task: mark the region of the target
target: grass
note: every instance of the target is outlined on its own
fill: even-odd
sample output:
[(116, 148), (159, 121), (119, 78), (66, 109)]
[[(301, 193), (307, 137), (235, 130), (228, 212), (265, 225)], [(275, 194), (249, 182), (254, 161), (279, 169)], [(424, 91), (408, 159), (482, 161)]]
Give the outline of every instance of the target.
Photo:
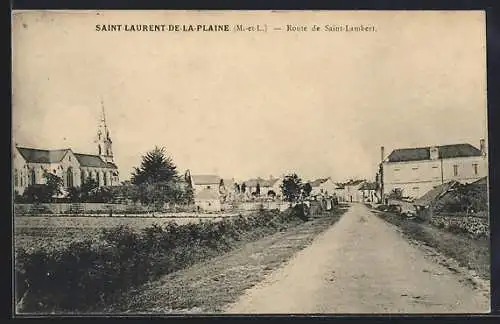
[(177, 313), (187, 312), (191, 313), (202, 312), (206, 313), (221, 312), (225, 305), (235, 301), (247, 289), (262, 281), (265, 276), (288, 261), (294, 254), (308, 246), (318, 234), (324, 231), (340, 219), (346, 209), (341, 209), (330, 213), (326, 213), (308, 222), (293, 226), (271, 235), (263, 237), (257, 240), (253, 237), (242, 240), (232, 251), (176, 272), (167, 275), (156, 281), (148, 283), (123, 295), (115, 304), (111, 305), (105, 309), (105, 313)]
[(435, 227), (429, 224), (406, 218), (394, 213), (386, 212), (376, 212), (377, 215), (388, 222), (399, 227), (408, 238), (421, 242), (435, 249), (444, 255), (457, 261), (461, 267), (465, 267), (476, 272), (480, 278), (490, 280), (490, 244), (489, 239), (483, 238), (479, 239), (475, 239), (465, 234), (448, 232)]

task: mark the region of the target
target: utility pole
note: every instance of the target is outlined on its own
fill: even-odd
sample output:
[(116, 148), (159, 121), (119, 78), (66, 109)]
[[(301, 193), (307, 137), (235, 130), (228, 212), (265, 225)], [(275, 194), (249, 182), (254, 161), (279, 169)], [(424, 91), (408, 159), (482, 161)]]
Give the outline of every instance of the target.
[(384, 150), (385, 152), (384, 146), (381, 146), (381, 159), (379, 171), (380, 183), (381, 192), (380, 196), (382, 205), (385, 201), (384, 196), (384, 170), (383, 165), (385, 154)]

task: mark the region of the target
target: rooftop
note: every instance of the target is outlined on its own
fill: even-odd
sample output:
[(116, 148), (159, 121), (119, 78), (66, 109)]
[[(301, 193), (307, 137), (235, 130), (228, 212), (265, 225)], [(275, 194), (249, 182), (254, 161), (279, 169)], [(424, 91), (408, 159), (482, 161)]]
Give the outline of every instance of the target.
[(219, 176), (215, 175), (191, 175), (191, 178), (194, 185), (198, 185), (215, 184), (220, 184), (220, 182), (221, 178)]
[[(391, 154), (387, 157), (386, 161), (391, 162), (400, 162), (413, 161), (430, 160), (430, 151), (431, 147), (423, 147), (421, 148), (409, 148), (397, 149), (393, 150)], [(439, 154), (439, 158), (442, 159), (461, 157), (481, 156), (481, 151), (475, 147), (470, 144), (465, 143), (461, 144), (457, 144), (449, 145), (437, 146)]]
[[(72, 150), (68, 148), (66, 149), (46, 150), (33, 148), (17, 147), (19, 152), (27, 162), (32, 163), (57, 163), (61, 161), (65, 156), (68, 152), (72, 152)], [(108, 168), (117, 169), (117, 167), (114, 163), (108, 162), (103, 161), (101, 157), (97, 155), (85, 154), (77, 153), (73, 153), (81, 166), (86, 167), (93, 167)]]

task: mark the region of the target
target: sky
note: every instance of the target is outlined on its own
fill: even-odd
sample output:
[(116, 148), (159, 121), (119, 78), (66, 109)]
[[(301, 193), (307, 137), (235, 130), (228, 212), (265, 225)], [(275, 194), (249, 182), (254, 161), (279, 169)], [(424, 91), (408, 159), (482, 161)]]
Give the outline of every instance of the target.
[[(451, 144), (466, 142), (478, 147), (480, 138), (487, 138), (485, 20), (483, 12), (209, 12), (115, 12), (111, 11), (67, 12), (18, 12), (13, 14), (13, 141), (20, 145), (47, 149), (72, 148), (75, 152), (97, 154), (95, 140), (103, 100), (115, 157), (122, 181), (128, 179), (133, 168), (140, 164), (141, 156), (156, 146), (164, 146), (180, 171), (190, 170), (192, 174), (215, 174), (227, 178), (243, 179), (274, 176), (295, 172), (305, 179), (328, 177), (340, 181), (352, 178), (374, 178), (380, 158), (380, 147), (385, 146), (386, 155), (396, 148)], [(95, 24), (144, 24), (266, 24), (270, 26), (326, 24), (374, 25), (377, 31), (364, 33), (320, 32), (287, 32), (283, 31), (226, 33), (95, 32)]]

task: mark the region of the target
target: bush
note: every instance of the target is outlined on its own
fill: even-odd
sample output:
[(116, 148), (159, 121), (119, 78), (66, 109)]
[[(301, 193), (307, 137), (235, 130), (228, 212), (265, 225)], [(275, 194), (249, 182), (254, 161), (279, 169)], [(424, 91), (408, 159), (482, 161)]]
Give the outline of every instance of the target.
[(156, 225), (138, 231), (126, 226), (121, 226), (102, 230), (98, 240), (86, 238), (61, 248), (38, 248), (33, 251), (17, 250), (15, 260), (16, 270), (16, 300), (27, 292), (23, 309), (19, 312), (62, 311), (92, 311), (110, 303), (116, 296), (132, 287), (137, 286), (157, 277), (186, 267), (196, 262), (229, 250), (238, 241), (245, 235), (256, 237), (275, 232), (288, 224), (306, 219), (301, 208), (295, 208), (284, 213), (266, 210), (249, 217), (237, 217), (216, 222), (203, 222), (178, 225), (172, 222), (163, 227)]

